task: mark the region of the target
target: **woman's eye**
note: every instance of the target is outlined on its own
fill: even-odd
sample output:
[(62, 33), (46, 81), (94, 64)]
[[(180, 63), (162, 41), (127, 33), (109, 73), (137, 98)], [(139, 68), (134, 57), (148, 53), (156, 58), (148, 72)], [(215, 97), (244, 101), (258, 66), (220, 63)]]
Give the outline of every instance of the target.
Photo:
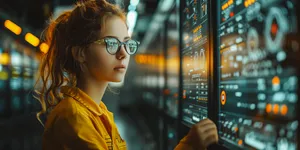
[(117, 43), (115, 42), (111, 41), (110, 40), (109, 45), (113, 45)]

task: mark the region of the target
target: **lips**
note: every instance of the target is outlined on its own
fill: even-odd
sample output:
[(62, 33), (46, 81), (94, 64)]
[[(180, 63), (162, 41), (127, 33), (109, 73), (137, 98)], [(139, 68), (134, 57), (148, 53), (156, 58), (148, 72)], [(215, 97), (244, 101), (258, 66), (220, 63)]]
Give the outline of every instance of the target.
[(126, 69), (126, 66), (124, 65), (119, 65), (115, 67), (113, 68), (115, 69)]

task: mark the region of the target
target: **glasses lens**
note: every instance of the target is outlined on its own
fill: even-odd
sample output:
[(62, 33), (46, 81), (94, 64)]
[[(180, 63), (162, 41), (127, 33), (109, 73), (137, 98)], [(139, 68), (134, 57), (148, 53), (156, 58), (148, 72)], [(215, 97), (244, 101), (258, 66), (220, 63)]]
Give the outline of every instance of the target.
[(111, 54), (115, 54), (118, 50), (119, 44), (118, 40), (114, 38), (105, 38), (106, 46), (107, 51)]
[(126, 49), (130, 55), (134, 54), (134, 52), (135, 54), (138, 48), (138, 43), (137, 42), (133, 40), (130, 40), (126, 42)]

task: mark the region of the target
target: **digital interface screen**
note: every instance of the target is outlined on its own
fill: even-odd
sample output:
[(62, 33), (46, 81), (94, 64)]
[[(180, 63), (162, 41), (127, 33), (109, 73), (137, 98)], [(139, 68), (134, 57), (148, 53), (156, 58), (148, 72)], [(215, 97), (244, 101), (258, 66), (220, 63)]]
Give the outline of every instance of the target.
[(296, 15), (295, 1), (287, 0), (220, 0), (220, 26), (219, 30), (220, 44), (219, 48), (220, 56), (220, 92), (219, 135), (227, 146), (239, 147), (242, 149), (266, 149), (293, 150), (297, 148), (296, 142), (298, 125), (296, 108), (298, 99), (299, 53), (299, 48), (297, 28), (298, 26)]
[(209, 46), (208, 39), (209, 41), (208, 32), (208, 19), (207, 0), (184, 0), (181, 5), (183, 5), (182, 20), (182, 41), (183, 45), (181, 50), (182, 56), (182, 60), (183, 92), (183, 111), (183, 122), (190, 124), (194, 124), (207, 117), (207, 110), (208, 88), (208, 52)]
[(171, 14), (167, 20), (166, 28), (167, 30), (167, 40), (166, 45), (167, 43), (166, 60), (166, 89), (165, 93), (166, 97), (166, 110), (169, 115), (175, 118), (177, 118), (178, 114), (178, 102), (179, 98), (178, 94), (179, 84), (179, 66), (180, 62), (179, 57), (179, 27), (178, 21), (179, 17), (178, 9), (174, 8)]

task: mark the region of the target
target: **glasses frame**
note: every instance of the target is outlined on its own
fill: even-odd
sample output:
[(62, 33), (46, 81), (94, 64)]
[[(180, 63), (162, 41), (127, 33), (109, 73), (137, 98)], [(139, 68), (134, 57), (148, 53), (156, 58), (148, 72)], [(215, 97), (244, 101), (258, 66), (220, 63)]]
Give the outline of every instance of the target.
[[(100, 44), (104, 44), (104, 42), (106, 46), (106, 50), (109, 54), (114, 55), (120, 51), (122, 45), (125, 45), (124, 48), (127, 53), (127, 54), (132, 55), (134, 55), (138, 50), (138, 48), (140, 44), (140, 42), (132, 39), (130, 39), (128, 40), (128, 41), (122, 42), (117, 38), (115, 37), (108, 36), (103, 38), (102, 38), (93, 42), (93, 43)], [(105, 41), (109, 38), (112, 38), (117, 40), (118, 42), (118, 48), (116, 52), (115, 53), (111, 53), (107, 48), (108, 46), (107, 42), (109, 41)], [(126, 44), (128, 44), (128, 42), (129, 40), (135, 41), (134, 42), (138, 43), (137, 44), (137, 49), (134, 53), (130, 54), (127, 49)]]

